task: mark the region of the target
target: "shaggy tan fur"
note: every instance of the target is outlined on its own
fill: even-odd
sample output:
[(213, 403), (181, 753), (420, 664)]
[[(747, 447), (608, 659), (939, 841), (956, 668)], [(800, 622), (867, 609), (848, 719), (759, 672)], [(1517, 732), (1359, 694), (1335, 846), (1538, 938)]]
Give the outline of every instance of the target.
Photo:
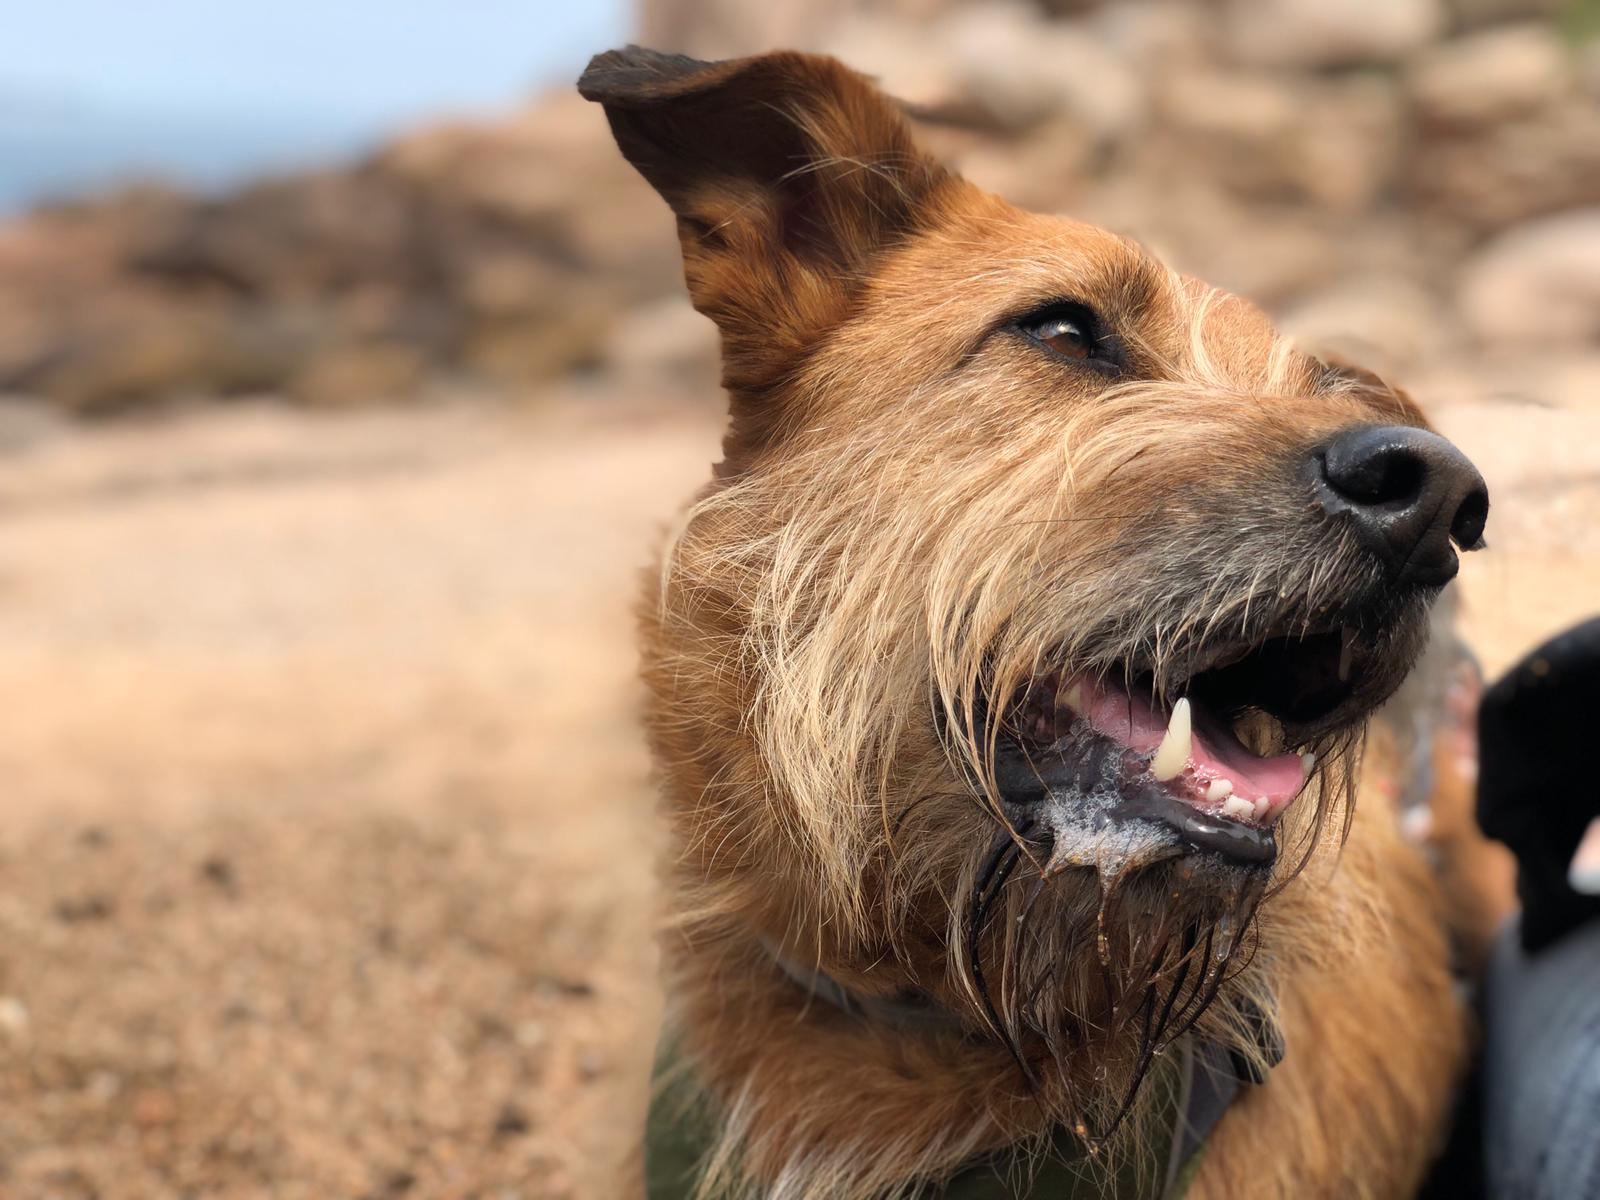
[[(721, 327), (732, 419), (722, 464), (673, 534), (642, 608), (650, 732), (674, 837), (666, 954), (674, 1033), (723, 1128), (701, 1194), (852, 1198), (899, 1194), (942, 1179), (981, 1151), (1042, 1142), (1063, 1124), (1108, 1162), (1133, 1153), (1150, 1131), (1149, 1063), (1177, 1036), (1203, 1036), (1260, 1059), (1248, 1027), (1258, 1011), (1283, 1030), (1288, 1058), (1229, 1112), (1207, 1148), (1196, 1196), (1405, 1196), (1437, 1143), (1467, 1039), (1451, 983), (1445, 905), (1438, 885), (1381, 800), (1354, 808), (1361, 715), (1316, 738), (1317, 776), (1289, 816), (1271, 878), (1224, 871), (1106, 839), (1050, 841), (1019, 827), (996, 790), (993, 759), (1012, 698), (1059, 666), (1109, 675), (1136, 653), (1164, 693), (1215, 638), (1295, 628), (1315, 606), (1373, 581), (1363, 556), (1286, 500), (1285, 472), (1320, 438), (1356, 423), (1423, 423), (1404, 396), (1357, 372), (1335, 370), (1294, 350), (1251, 305), (1170, 271), (1129, 240), (1076, 222), (1022, 212), (954, 177), (918, 152), (899, 113), (864, 80), (831, 60), (787, 53), (712, 65), (633, 49), (598, 57), (580, 86), (605, 105), (620, 146), (676, 212), (692, 300)], [(1121, 338), (1128, 369), (1118, 377), (1068, 369), (1006, 331), (1006, 322), (1060, 297), (1090, 305)], [(963, 1028), (909, 1032), (849, 1016), (809, 997), (774, 965), (775, 950), (865, 996), (926, 995)], [(1361, 712), (1391, 692), (1422, 645), (1426, 598), (1398, 604), (1376, 648), (1382, 664)]]

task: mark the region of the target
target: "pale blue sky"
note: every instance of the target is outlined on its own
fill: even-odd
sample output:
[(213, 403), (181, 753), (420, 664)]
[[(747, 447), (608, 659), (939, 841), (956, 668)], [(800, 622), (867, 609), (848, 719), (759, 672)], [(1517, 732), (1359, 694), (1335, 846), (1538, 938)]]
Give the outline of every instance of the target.
[(167, 173), (200, 183), (223, 183), (248, 173), (356, 151), (421, 116), (499, 109), (543, 85), (571, 84), (589, 54), (625, 40), (630, 18), (624, 0), (279, 0), (0, 0), (0, 207), (97, 184), (133, 172)]

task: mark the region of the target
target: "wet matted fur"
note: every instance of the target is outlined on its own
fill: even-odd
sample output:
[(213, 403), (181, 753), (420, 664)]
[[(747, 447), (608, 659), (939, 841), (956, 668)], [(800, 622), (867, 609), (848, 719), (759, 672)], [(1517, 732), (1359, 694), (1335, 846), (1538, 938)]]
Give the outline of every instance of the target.
[[(604, 105), (620, 147), (676, 213), (691, 298), (720, 328), (732, 418), (721, 463), (670, 539), (642, 606), (648, 725), (673, 836), (666, 952), (672, 1036), (714, 1108), (721, 1133), (703, 1172), (701, 1194), (847, 1198), (910, 1194), (998, 1147), (1041, 1145), (1063, 1127), (1103, 1159), (1134, 1156), (1150, 1134), (1151, 1065), (1184, 1036), (1224, 1044), (1262, 1073), (1263, 1022), (1288, 1046), (1285, 1060), (1232, 1107), (1208, 1144), (1192, 1196), (1402, 1196), (1414, 1189), (1438, 1139), (1465, 1049), (1440, 889), (1382, 798), (1354, 805), (1368, 715), (1397, 688), (1423, 647), (1433, 587), (1395, 587), (1347, 530), (1307, 501), (1302, 466), (1315, 447), (1353, 425), (1425, 425), (1403, 393), (1297, 352), (1250, 304), (1169, 270), (1132, 241), (1081, 223), (1019, 211), (941, 168), (915, 146), (901, 114), (864, 79), (831, 59), (787, 53), (713, 64), (633, 48), (596, 57), (579, 86)], [(1227, 648), (1311, 638), (1342, 627), (1353, 676), (1334, 708), (1258, 735), (1316, 755), (1306, 790), (1275, 824), (1276, 856), (1244, 863), (1186, 842), (1158, 822), (1106, 817), (1104, 779), (1053, 788), (1044, 801), (1019, 802), (999, 777), (1039, 761), (1024, 725), (1070, 676), (1111, 681), (1165, 707)], [(866, 998), (911, 998), (952, 1019), (913, 1030), (838, 1010), (794, 983), (796, 963)], [(1075, 319), (1093, 353), (1035, 337), (1039, 312)]]

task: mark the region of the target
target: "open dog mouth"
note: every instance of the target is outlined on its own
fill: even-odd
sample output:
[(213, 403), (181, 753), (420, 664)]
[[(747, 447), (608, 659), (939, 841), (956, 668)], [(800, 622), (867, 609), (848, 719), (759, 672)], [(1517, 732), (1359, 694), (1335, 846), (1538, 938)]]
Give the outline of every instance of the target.
[[(1129, 665), (1103, 673), (1054, 671), (1037, 678), (1025, 689), (1006, 724), (1011, 744), (996, 757), (996, 780), (1007, 805), (1051, 804), (1044, 823), (1058, 827), (1065, 820), (1093, 832), (1139, 820), (1163, 827), (1180, 843), (1246, 864), (1268, 864), (1276, 857), (1275, 826), (1305, 789), (1316, 761), (1313, 746), (1360, 723), (1387, 690), (1376, 680), (1378, 654), (1354, 626), (1341, 625), (1310, 633), (1216, 646), (1182, 677), (1157, 686), (1154, 673)], [(1056, 869), (1077, 862), (1061, 846), (1071, 840), (1057, 827)]]

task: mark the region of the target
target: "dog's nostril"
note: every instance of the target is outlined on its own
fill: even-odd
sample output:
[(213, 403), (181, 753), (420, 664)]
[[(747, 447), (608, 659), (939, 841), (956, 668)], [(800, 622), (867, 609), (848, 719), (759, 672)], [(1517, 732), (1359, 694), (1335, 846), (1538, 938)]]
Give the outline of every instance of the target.
[(1489, 507), (1489, 500), (1486, 487), (1480, 486), (1467, 494), (1458, 507), (1450, 528), (1451, 539), (1462, 549), (1470, 551), (1482, 548), (1484, 544), (1483, 538)]
[(1358, 450), (1352, 453), (1336, 443), (1329, 452), (1334, 458), (1324, 457), (1324, 477), (1335, 490), (1354, 503), (1389, 506), (1412, 504), (1421, 492), (1426, 480), (1426, 469), (1421, 460), (1406, 447), (1392, 444), (1378, 444), (1368, 453)]
[(1458, 562), (1451, 542), (1465, 551), (1480, 548), (1488, 509), (1488, 491), (1476, 468), (1447, 440), (1423, 429), (1394, 426), (1363, 426), (1341, 432), (1314, 455), (1316, 496), (1327, 513), (1345, 516), (1361, 541), (1387, 565), (1395, 582), (1437, 587), (1455, 574)]

